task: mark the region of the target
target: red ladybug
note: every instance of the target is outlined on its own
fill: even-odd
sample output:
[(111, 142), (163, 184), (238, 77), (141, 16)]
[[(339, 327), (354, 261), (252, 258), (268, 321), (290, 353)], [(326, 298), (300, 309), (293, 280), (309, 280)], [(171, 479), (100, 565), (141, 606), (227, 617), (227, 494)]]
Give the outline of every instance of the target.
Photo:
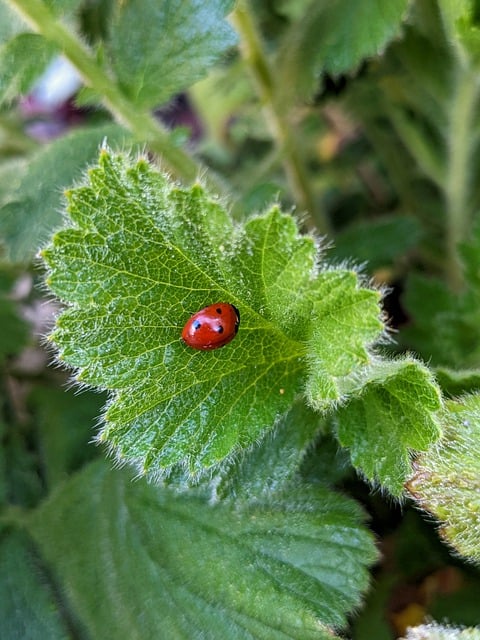
[(181, 337), (186, 344), (192, 348), (200, 350), (211, 350), (219, 348), (229, 343), (236, 336), (240, 322), (240, 314), (238, 310), (234, 305), (227, 303), (217, 303), (208, 306), (195, 313), (186, 323), (182, 331)]

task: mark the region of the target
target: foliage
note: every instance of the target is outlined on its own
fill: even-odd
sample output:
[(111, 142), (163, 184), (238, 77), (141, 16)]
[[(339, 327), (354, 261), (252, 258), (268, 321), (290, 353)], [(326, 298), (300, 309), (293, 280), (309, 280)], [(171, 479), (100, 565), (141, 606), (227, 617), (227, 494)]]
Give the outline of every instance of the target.
[[(372, 0), (214, 1), (95, 3), (79, 0), (0, 0), (0, 309), (3, 331), (0, 341), (0, 637), (5, 638), (150, 637), (195, 638), (312, 638), (475, 637), (478, 618), (479, 563), (480, 221), (479, 162), (480, 51), (478, 10), (473, 0)], [(180, 340), (181, 329), (194, 312), (214, 302), (230, 302), (240, 310), (240, 331), (228, 345), (214, 351), (194, 350)], [(472, 628), (418, 626), (427, 615)], [(62, 77), (51, 75), (60, 52), (69, 63)], [(372, 529), (385, 552), (380, 560)]]

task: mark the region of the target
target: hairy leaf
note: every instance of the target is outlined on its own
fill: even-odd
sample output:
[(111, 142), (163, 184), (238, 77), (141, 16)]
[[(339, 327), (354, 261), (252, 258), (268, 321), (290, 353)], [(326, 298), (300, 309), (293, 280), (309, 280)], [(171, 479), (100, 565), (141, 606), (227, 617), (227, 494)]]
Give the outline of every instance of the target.
[[(193, 477), (223, 461), (229, 455), (258, 441), (306, 385), (313, 404), (324, 407), (341, 398), (336, 379), (343, 379), (368, 358), (366, 347), (380, 332), (378, 293), (361, 287), (355, 272), (338, 269), (317, 272), (315, 242), (299, 234), (294, 220), (276, 207), (236, 228), (219, 202), (209, 198), (198, 184), (189, 190), (177, 188), (143, 161), (134, 166), (103, 151), (99, 168), (89, 171), (89, 185), (72, 190), (68, 195), (72, 226), (56, 234), (52, 245), (42, 253), (51, 270), (47, 284), (69, 305), (52, 336), (65, 362), (79, 369), (79, 381), (115, 391), (100, 438), (112, 446), (119, 460), (135, 462), (140, 473), (164, 474), (180, 463)], [(193, 313), (213, 302), (232, 302), (241, 312), (240, 332), (229, 345), (214, 351), (194, 351), (180, 341), (181, 328)]]
[(233, 6), (232, 0), (214, 0), (207, 3), (197, 0), (171, 2), (164, 0), (154, 3), (147, 3), (140, 0), (133, 0), (127, 3), (119, 3), (112, 26), (109, 46), (113, 67), (122, 86), (132, 101), (141, 107), (151, 107), (165, 103), (176, 94), (185, 89), (201, 78), (226, 50), (235, 43), (235, 34), (223, 17)]
[(371, 534), (360, 525), (361, 511), (354, 502), (323, 489), (304, 488), (271, 502), (261, 502), (247, 508), (234, 510), (224, 505), (210, 506), (190, 494), (180, 495), (148, 484), (142, 480), (132, 482), (131, 476), (123, 472), (107, 470), (104, 464), (94, 464), (70, 481), (30, 518), (29, 529), (59, 581), (70, 608), (94, 638), (118, 637), (139, 638), (156, 637), (160, 628), (164, 637), (189, 638), (300, 638), (331, 638), (331, 627), (345, 625), (345, 614), (356, 604), (368, 581), (367, 567), (377, 557)]
[(428, 369), (412, 359), (378, 363), (368, 373), (359, 398), (355, 397), (337, 412), (338, 437), (341, 444), (350, 447), (352, 462), (371, 481), (378, 481), (396, 495), (402, 492), (404, 482), (411, 473), (410, 454), (413, 449), (424, 450), (440, 436), (440, 428), (436, 413), (441, 408), (439, 391)]
[(419, 506), (433, 514), (441, 523), (441, 535), (451, 546), (464, 556), (480, 565), (480, 550), (478, 542), (478, 532), (480, 528), (480, 426), (480, 394), (462, 397), (459, 401), (448, 401), (444, 415), (445, 435), (435, 446), (419, 456), (415, 462), (415, 474), (408, 484), (408, 488)]

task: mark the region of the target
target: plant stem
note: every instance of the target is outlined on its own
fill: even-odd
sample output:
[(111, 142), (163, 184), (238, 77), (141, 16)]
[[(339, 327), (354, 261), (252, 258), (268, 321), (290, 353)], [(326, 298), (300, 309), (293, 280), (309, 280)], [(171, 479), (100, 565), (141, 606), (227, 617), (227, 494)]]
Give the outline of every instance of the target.
[(452, 289), (457, 291), (461, 289), (463, 282), (462, 268), (458, 253), (458, 244), (466, 239), (471, 219), (471, 204), (469, 200), (471, 189), (473, 154), (475, 143), (475, 126), (476, 108), (480, 89), (476, 75), (460, 68), (450, 110), (450, 125), (448, 135), (448, 156), (445, 189), (447, 224), (447, 279)]
[(91, 51), (83, 44), (79, 38), (60, 23), (42, 0), (9, 0), (11, 5), (30, 25), (34, 30), (50, 41), (57, 45), (60, 51), (75, 67), (85, 82), (102, 100), (104, 105), (112, 114), (116, 121), (130, 130), (136, 139), (146, 144), (148, 148), (159, 155), (166, 169), (187, 183), (196, 181), (200, 175), (209, 188), (215, 192), (222, 191), (222, 187), (208, 172), (189, 155), (172, 143), (169, 133), (148, 111), (138, 109), (121, 91), (112, 78), (100, 67)]
[(308, 177), (302, 155), (290, 126), (276, 98), (275, 77), (266, 55), (260, 34), (253, 17), (247, 0), (239, 0), (237, 6), (231, 17), (232, 22), (241, 38), (241, 48), (244, 59), (249, 67), (264, 109), (265, 117), (267, 124), (270, 128), (271, 134), (281, 154), (283, 165), (294, 197), (301, 212), (305, 211), (308, 216), (307, 225), (325, 234), (329, 232), (330, 226), (325, 214), (318, 210)]

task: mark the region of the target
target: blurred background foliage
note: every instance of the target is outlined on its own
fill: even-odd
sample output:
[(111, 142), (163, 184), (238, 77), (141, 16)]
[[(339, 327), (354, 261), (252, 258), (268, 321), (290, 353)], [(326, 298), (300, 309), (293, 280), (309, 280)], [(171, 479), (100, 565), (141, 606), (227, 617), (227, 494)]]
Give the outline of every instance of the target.
[[(59, 58), (59, 44), (30, 31), (15, 9), (28, 13), (24, 2), (0, 3), (0, 322), (1, 393), (0, 507), (31, 510), (72, 473), (103, 452), (89, 442), (105, 398), (87, 391), (79, 395), (70, 389), (68, 374), (54, 367), (41, 341), (56, 314), (56, 302), (44, 297), (36, 254), (50, 233), (61, 225), (62, 190), (78, 180), (83, 168), (94, 161), (104, 138), (112, 148), (145, 150), (160, 158), (179, 180), (207, 170), (238, 220), (275, 202), (296, 211), (306, 230), (328, 236), (332, 260), (363, 265), (375, 282), (387, 289), (384, 305), (396, 342), (390, 350), (412, 350), (438, 370), (438, 379), (446, 393), (454, 396), (480, 389), (480, 180), (480, 6), (475, 2), (428, 0), (392, 3), (303, 0), (254, 0), (250, 6), (268, 68), (256, 68), (251, 60), (254, 43), (247, 24), (232, 20), (241, 43), (229, 25), (203, 50), (195, 39), (197, 17), (192, 14), (192, 49), (183, 52), (186, 64), (164, 70), (172, 38), (143, 43), (141, 27), (133, 29), (130, 16), (109, 0), (46, 2), (49, 10), (82, 36), (103, 74), (107, 72), (134, 107), (152, 113), (161, 136), (150, 145), (151, 130), (120, 109), (116, 94), (106, 100), (95, 87), (84, 84), (85, 72)], [(366, 505), (382, 553), (365, 607), (351, 618), (351, 638), (381, 640), (397, 637), (426, 616), (466, 625), (479, 624), (480, 573), (451, 555), (439, 541), (435, 528), (407, 504), (397, 506), (356, 477), (334, 441), (327, 435), (318, 447), (314, 468), (306, 457), (302, 470), (304, 478), (317, 483), (322, 476)], [(27, 541), (15, 537), (14, 550), (0, 554), (1, 570), (17, 570), (32, 552)], [(196, 161), (182, 173), (173, 159), (179, 148)], [(149, 81), (138, 84), (141, 62), (140, 55), (150, 56)], [(218, 1), (214, 11), (227, 13), (232, 4)], [(34, 637), (48, 638), (48, 620), (43, 631)], [(0, 525), (0, 535), (6, 540), (8, 525)], [(142, 2), (129, 4), (139, 15)], [(365, 30), (371, 11), (372, 31)], [(192, 71), (192, 55), (199, 59)], [(175, 32), (176, 24), (162, 26)]]

